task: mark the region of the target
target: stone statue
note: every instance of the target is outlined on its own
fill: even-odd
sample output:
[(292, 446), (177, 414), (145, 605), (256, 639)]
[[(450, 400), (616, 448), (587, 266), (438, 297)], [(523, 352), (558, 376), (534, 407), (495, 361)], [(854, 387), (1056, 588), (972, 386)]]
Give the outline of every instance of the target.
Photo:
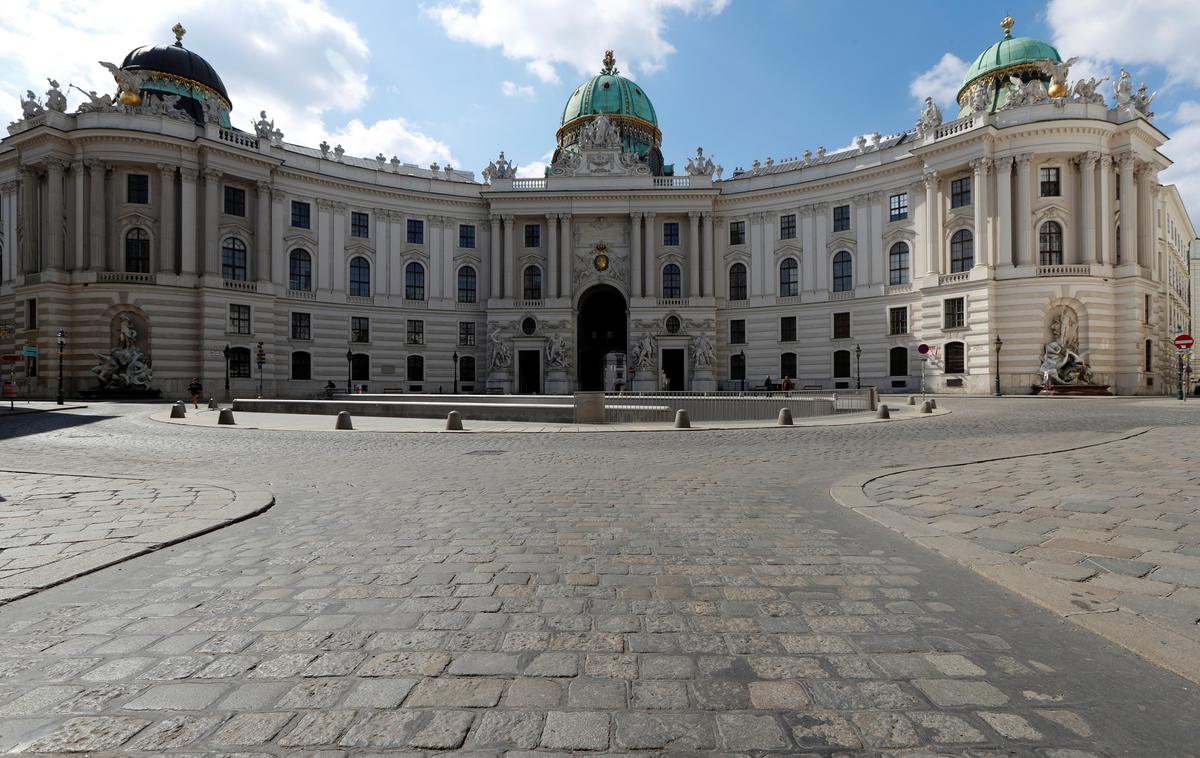
[(31, 90), (27, 90), (25, 98), (21, 99), (22, 115), (22, 120), (45, 114), (45, 109)]
[(118, 99), (122, 104), (132, 106), (140, 105), (142, 100), (140, 92), (146, 76), (139, 71), (130, 71), (122, 69), (114, 64), (109, 62), (99, 61), (100, 64), (110, 71), (118, 87)]
[(553, 335), (548, 341), (546, 345), (546, 354), (547, 368), (551, 370), (567, 370), (570, 366), (568, 345), (561, 335)]
[(1080, 351), (1078, 341), (1078, 320), (1073, 310), (1063, 305), (1051, 320), (1049, 327), (1049, 339), (1043, 346), (1040, 370), (1045, 385), (1058, 384), (1094, 384), (1092, 371), (1085, 361), (1088, 351)]
[(506, 159), (503, 150), (500, 150), (497, 160), (489, 162), (488, 166), (483, 169), (482, 173), (485, 179), (489, 182), (495, 179), (515, 178), (516, 168), (512, 161)]
[(935, 129), (943, 123), (942, 115), (939, 108), (932, 98), (927, 96), (924, 101), (924, 107), (916, 124), (916, 128), (918, 136), (923, 136), (928, 132)]
[(206, 92), (204, 98), (200, 101), (202, 106), (205, 123), (209, 124), (220, 125), (222, 121), (222, 115), (226, 112), (223, 106), (214, 94)]
[(322, 140), (318, 147), (321, 153), (322, 158), (327, 158), (330, 150), (330, 146), (326, 140)]
[(46, 109), (63, 113), (66, 109), (67, 101), (65, 96), (60, 89), (59, 82), (52, 78), (46, 79), (50, 85), (50, 89), (46, 92)]
[(509, 368), (511, 364), (511, 355), (510, 350), (503, 336), (501, 327), (497, 326), (493, 327), (488, 336), (490, 345), (489, 360), (489, 369), (494, 370), (505, 370)]
[(260, 111), (260, 120), (252, 122), (254, 130), (257, 136), (262, 139), (271, 139), (275, 127), (273, 120), (268, 120), (265, 110)]
[(138, 331), (133, 325), (130, 314), (122, 313), (117, 317), (120, 323), (116, 337), (117, 346), (108, 354), (96, 353), (102, 361), (92, 369), (103, 388), (126, 389), (140, 388), (148, 390), (152, 377), (152, 371), (147, 358), (137, 346)]
[(335, 161), (341, 162), (343, 158), (345, 151), (343, 147), (339, 144), (333, 148), (333, 152)]
[(711, 178), (716, 169), (716, 166), (710, 157), (704, 155), (702, 147), (697, 147), (695, 158), (689, 158), (686, 167), (687, 175), (694, 176), (707, 176)]
[(1065, 61), (1056, 62), (1047, 60), (1038, 61), (1037, 64), (1044, 75), (1049, 77), (1051, 81), (1048, 91), (1049, 96), (1053, 98), (1064, 98), (1070, 93), (1066, 83), (1070, 67), (1078, 61), (1078, 57), (1073, 57)]
[(1092, 77), (1087, 80), (1077, 80), (1074, 85), (1072, 91), (1072, 99), (1077, 102), (1089, 104), (1107, 105), (1103, 95), (1097, 92), (1099, 85), (1111, 78), (1106, 76), (1100, 79)]
[(583, 127), (579, 141), (581, 148), (615, 149), (620, 147), (620, 138), (618, 130), (605, 113), (601, 112), (589, 123)]
[(973, 113), (987, 112), (991, 107), (993, 102), (995, 89), (993, 82), (989, 82), (985, 85), (977, 84), (972, 91), (969, 100), (971, 111)]
[(1005, 86), (1007, 95), (1007, 99), (1003, 109), (1032, 105), (1045, 101), (1048, 96), (1043, 82), (1039, 79), (1032, 79), (1028, 82), (1022, 82), (1018, 77), (1010, 75)]
[(653, 337), (647, 332), (635, 345), (631, 353), (630, 362), (636, 371), (645, 371), (653, 368), (655, 361), (655, 349)]
[(1133, 96), (1130, 104), (1132, 108), (1143, 115), (1148, 119), (1152, 118), (1154, 114), (1149, 110), (1152, 102), (1158, 93), (1156, 92), (1147, 95), (1147, 86), (1143, 82)]
[(102, 96), (98, 95), (95, 91), (85, 91), (73, 84), (69, 87), (72, 87), (88, 98), (88, 102), (80, 104), (77, 109), (78, 113), (97, 112), (111, 110), (113, 106), (113, 101), (111, 96), (106, 94)]
[(711, 368), (715, 362), (714, 348), (712, 343), (705, 334), (699, 334), (693, 338), (692, 345), (695, 364), (696, 368)]
[(1113, 83), (1114, 95), (1117, 105), (1120, 107), (1128, 106), (1132, 98), (1133, 89), (1129, 73), (1125, 69), (1121, 69), (1118, 81)]

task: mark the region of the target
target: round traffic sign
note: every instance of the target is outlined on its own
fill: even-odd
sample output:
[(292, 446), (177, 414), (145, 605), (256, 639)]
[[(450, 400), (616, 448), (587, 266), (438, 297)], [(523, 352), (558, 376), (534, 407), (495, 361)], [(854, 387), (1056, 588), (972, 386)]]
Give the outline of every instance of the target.
[(1194, 344), (1194, 340), (1192, 336), (1185, 333), (1186, 334), (1181, 334), (1175, 337), (1174, 341), (1174, 345), (1177, 349), (1184, 350), (1188, 350), (1192, 348)]
[(924, 343), (920, 343), (917, 349), (919, 354), (924, 355), (928, 353), (930, 349), (928, 345)]

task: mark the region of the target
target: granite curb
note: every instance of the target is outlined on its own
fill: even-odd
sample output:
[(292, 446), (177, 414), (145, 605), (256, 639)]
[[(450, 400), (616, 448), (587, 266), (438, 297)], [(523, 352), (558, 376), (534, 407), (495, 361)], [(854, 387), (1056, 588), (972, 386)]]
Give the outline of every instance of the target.
[(1060, 449), (953, 462), (934, 466), (916, 466), (897, 469), (877, 469), (845, 478), (830, 487), (830, 495), (839, 504), (899, 533), (920, 545), (967, 567), (1004, 588), (1131, 651), (1157, 665), (1194, 682), (1200, 683), (1200, 643), (1167, 629), (1144, 616), (1120, 609), (1082, 584), (1053, 578), (1026, 568), (1008, 554), (993, 550), (882, 505), (866, 495), (865, 487), (873, 481), (898, 474), (961, 467), (1000, 461), (1063, 453), (1122, 442), (1145, 434), (1155, 427), (1142, 427), (1086, 444)]
[(28, 587), (14, 586), (0, 587), (0, 607), (70, 581), (206, 534), (264, 513), (275, 504), (275, 497), (265, 489), (204, 481), (175, 479), (171, 478), (150, 480), (144, 477), (119, 474), (80, 474), (28, 469), (5, 469), (3, 473), (109, 480), (120, 479), (154, 483), (158, 485), (201, 486), (225, 491), (231, 494), (231, 500), (218, 508), (203, 511), (202, 516), (186, 518), (167, 526), (125, 538), (120, 543), (70, 557), (47, 565), (45, 573), (52, 575)]

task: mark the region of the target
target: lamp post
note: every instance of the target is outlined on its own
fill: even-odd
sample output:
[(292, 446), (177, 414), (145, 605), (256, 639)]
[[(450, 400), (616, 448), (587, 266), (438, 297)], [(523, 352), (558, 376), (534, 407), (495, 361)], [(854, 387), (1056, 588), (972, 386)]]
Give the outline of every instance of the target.
[(232, 351), (230, 345), (226, 344), (222, 351), (225, 363), (225, 378), (224, 387), (226, 399), (227, 401), (231, 400), (230, 389), (230, 360)]
[(346, 355), (348, 365), (347, 384), (347, 394), (352, 394), (352, 388), (351, 384), (352, 380), (352, 369), (353, 353), (351, 349), (348, 349)]
[(1003, 343), (1001, 338), (998, 334), (993, 344), (995, 348), (996, 356), (994, 389), (993, 394), (994, 397), (1001, 397), (1000, 369), (999, 365), (1000, 353)]
[(459, 376), (457, 366), (458, 366), (459, 356), (455, 350), (452, 355), (453, 370), (454, 374), (453, 383), (453, 394), (458, 395), (458, 382)]
[(745, 392), (746, 373), (747, 369), (744, 349), (739, 352), (741, 363), (741, 371), (742, 375), (741, 380), (741, 391)]
[(861, 358), (862, 350), (860, 345), (856, 344), (855, 348), (856, 366), (856, 389), (861, 389)]
[(61, 329), (57, 331), (58, 361), (58, 377), (56, 401), (57, 405), (64, 405), (63, 363), (65, 342), (65, 330)]

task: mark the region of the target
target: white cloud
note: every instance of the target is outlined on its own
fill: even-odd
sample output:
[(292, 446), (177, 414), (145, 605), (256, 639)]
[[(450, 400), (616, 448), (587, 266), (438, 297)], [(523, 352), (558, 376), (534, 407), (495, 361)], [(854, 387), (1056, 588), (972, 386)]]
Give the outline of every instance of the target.
[(553, 156), (553, 151), (549, 151), (542, 155), (540, 160), (532, 161), (525, 164), (518, 164), (516, 175), (519, 178), (540, 178), (545, 176), (545, 172), (548, 167)]
[(518, 85), (511, 81), (505, 80), (501, 86), (501, 90), (504, 95), (510, 97), (522, 97), (531, 98), (535, 94), (532, 85)]
[[(450, 150), (399, 118), (384, 119), (368, 127), (354, 120), (342, 126), (329, 123), (334, 109), (351, 113), (364, 106), (371, 94), (366, 71), (371, 51), (352, 23), (327, 8), (323, 0), (184, 0), (169, 4), (147, 0), (8, 0), (0, 33), (0, 103), (17, 112), (17, 97), (31, 87), (40, 97), (47, 88), (45, 77), (56, 77), (66, 93), (68, 83), (103, 93), (115, 91), (111, 76), (96, 61), (121, 62), (128, 51), (144, 44), (164, 44), (175, 41), (169, 29), (178, 20), (188, 29), (183, 45), (205, 58), (219, 72), (234, 104), (234, 125), (249, 131), (251, 122), (263, 108), (291, 142), (314, 146), (323, 139), (341, 140), (349, 154), (374, 156), (380, 149), (420, 165), (449, 158)], [(66, 94), (72, 107), (82, 99), (73, 89)]]
[(425, 11), (439, 23), (451, 38), (488, 48), (499, 47), (507, 58), (526, 62), (527, 71), (545, 83), (559, 83), (559, 67), (565, 67), (579, 74), (598, 71), (604, 49), (614, 49), (623, 74), (652, 73), (662, 68), (675, 49), (664, 37), (668, 15), (673, 12), (692, 14), (718, 14), (727, 6), (729, 0), (588, 0), (565, 5), (559, 0), (476, 0), (470, 3), (439, 3)]
[(1188, 101), (1183, 103), (1168, 117), (1179, 126), (1169, 132), (1170, 140), (1163, 151), (1176, 162), (1160, 176), (1160, 181), (1164, 184), (1174, 183), (1178, 185), (1181, 196), (1190, 207), (1194, 223), (1200, 223), (1200, 216), (1196, 212), (1200, 207), (1200, 101)]
[(946, 118), (952, 118), (958, 111), (956, 96), (969, 66), (968, 62), (963, 60), (952, 53), (946, 52), (934, 66), (917, 76), (910, 84), (910, 94), (919, 101), (923, 103), (925, 97), (931, 97), (948, 114)]

